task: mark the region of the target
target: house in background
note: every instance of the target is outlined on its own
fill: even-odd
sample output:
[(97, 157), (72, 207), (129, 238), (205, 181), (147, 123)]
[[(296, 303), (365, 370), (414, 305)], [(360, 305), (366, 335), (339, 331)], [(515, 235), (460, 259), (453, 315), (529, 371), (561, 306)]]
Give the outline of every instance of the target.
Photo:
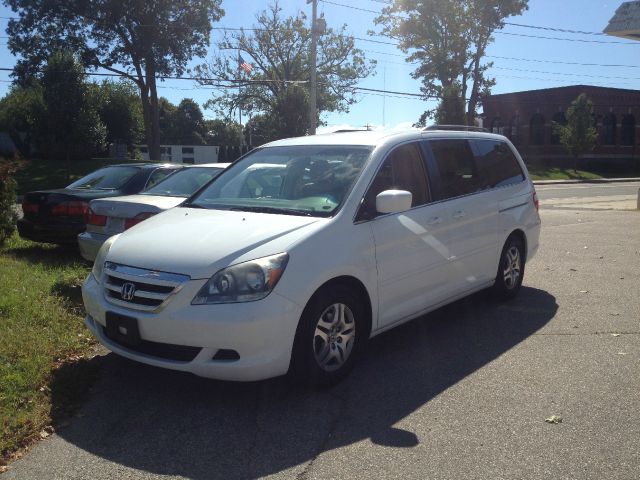
[(483, 100), (483, 126), (493, 132), (505, 135), (516, 145), (527, 162), (532, 163), (546, 162), (562, 164), (569, 159), (557, 136), (553, 133), (552, 122), (566, 123), (565, 113), (570, 104), (582, 93), (586, 94), (594, 105), (593, 121), (598, 133), (597, 145), (593, 151), (584, 157), (613, 164), (640, 160), (640, 91), (583, 85), (570, 86), (492, 95)]

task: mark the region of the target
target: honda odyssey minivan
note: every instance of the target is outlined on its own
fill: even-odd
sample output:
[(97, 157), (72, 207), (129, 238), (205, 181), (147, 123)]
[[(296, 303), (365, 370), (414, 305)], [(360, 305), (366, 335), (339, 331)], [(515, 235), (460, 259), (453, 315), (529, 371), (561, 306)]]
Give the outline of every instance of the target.
[(481, 132), (436, 130), (402, 132), (345, 132), (276, 141), (250, 152), (180, 206), (157, 215), (108, 240), (99, 251), (92, 271), (82, 286), (87, 325), (102, 344), (118, 354), (144, 363), (219, 379), (250, 381), (286, 374), (317, 384), (329, 384), (344, 378), (371, 337), (477, 291), (491, 287), (498, 296), (509, 299), (519, 292), (526, 264), (537, 251), (541, 223), (535, 190), (519, 153), (505, 137)]

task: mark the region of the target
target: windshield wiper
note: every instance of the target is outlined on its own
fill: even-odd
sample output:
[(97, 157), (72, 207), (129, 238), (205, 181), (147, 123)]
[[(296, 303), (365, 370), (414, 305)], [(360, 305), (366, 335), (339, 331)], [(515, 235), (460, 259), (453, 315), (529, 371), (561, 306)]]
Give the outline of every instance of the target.
[(309, 216), (313, 216), (310, 212), (302, 210), (287, 208), (282, 208), (263, 206), (245, 206), (241, 207), (232, 207), (228, 210), (237, 211), (244, 211), (262, 213), (286, 214), (290, 215)]

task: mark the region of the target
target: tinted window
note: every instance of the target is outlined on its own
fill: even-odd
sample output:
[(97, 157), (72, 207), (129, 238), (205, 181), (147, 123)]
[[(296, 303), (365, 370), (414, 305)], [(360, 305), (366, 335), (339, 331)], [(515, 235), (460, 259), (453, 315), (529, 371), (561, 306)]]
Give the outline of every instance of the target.
[(478, 191), (480, 188), (480, 183), (475, 167), (473, 154), (467, 140), (431, 140), (429, 143), (440, 174), (441, 184), (441, 191), (438, 199), (445, 199), (465, 195)]
[(520, 182), (524, 180), (524, 175), (516, 158), (512, 151), (506, 143), (492, 140), (476, 140), (475, 145), (478, 153), (477, 164), (481, 182), (482, 188), (491, 188), (511, 185)]
[(224, 169), (209, 167), (194, 167), (180, 170), (147, 190), (144, 194), (165, 196), (188, 197), (201, 187), (206, 183), (216, 177)]
[(156, 169), (151, 175), (147, 183), (146, 188), (149, 188), (155, 185), (161, 181), (170, 174), (176, 170), (170, 169)]
[(117, 190), (124, 186), (140, 169), (136, 167), (120, 166), (113, 166), (100, 169), (84, 177), (69, 185), (67, 188), (75, 189)]
[(412, 193), (412, 207), (426, 204), (429, 200), (429, 195), (423, 160), (420, 151), (420, 145), (415, 143), (398, 146), (386, 159), (377, 174), (365, 196), (361, 209), (357, 217), (358, 220), (370, 219), (378, 215), (376, 208), (376, 196), (386, 190), (404, 190)]

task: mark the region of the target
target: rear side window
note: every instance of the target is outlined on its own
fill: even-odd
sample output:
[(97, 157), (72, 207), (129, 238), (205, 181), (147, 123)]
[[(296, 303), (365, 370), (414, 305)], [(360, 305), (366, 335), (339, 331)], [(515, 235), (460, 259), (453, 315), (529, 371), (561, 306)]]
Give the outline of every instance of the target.
[(449, 140), (430, 140), (429, 144), (439, 171), (441, 183), (440, 200), (470, 194), (480, 190), (481, 186), (478, 173), (475, 167), (474, 156), (468, 141), (464, 139), (453, 139)]
[(100, 169), (84, 177), (69, 185), (67, 188), (72, 189), (115, 190), (122, 188), (135, 174), (139, 172), (139, 167), (119, 166), (112, 166)]
[(170, 174), (175, 172), (177, 170), (171, 169), (156, 169), (151, 175), (146, 185), (147, 189), (152, 187), (158, 183)]
[(522, 182), (524, 179), (524, 175), (518, 162), (512, 151), (506, 143), (492, 140), (474, 140), (477, 153), (476, 161), (481, 183), (483, 188), (491, 188), (507, 186)]
[(377, 214), (376, 209), (376, 196), (383, 191), (392, 189), (412, 192), (412, 207), (423, 205), (429, 201), (429, 194), (424, 163), (418, 142), (396, 147), (386, 159), (381, 167), (366, 194), (357, 219), (362, 220), (374, 218)]

